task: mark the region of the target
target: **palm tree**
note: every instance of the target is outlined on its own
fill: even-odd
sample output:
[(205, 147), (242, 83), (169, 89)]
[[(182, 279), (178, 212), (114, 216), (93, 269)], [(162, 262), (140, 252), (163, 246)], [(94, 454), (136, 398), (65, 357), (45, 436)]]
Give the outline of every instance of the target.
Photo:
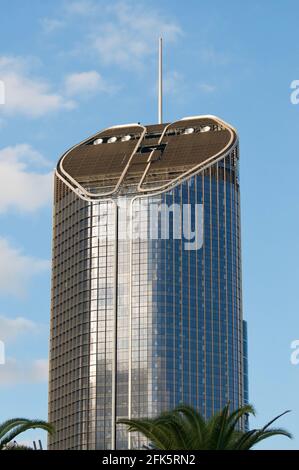
[(255, 409), (250, 405), (246, 405), (234, 411), (230, 412), (230, 404), (228, 403), (222, 410), (211, 418), (206, 420), (202, 417), (200, 413), (191, 407), (184, 405), (179, 406), (172, 411), (166, 412), (155, 418), (149, 419), (122, 419), (117, 422), (127, 425), (129, 432), (139, 432), (148, 439), (154, 449), (169, 450), (248, 450), (261, 441), (272, 436), (281, 435), (291, 438), (291, 434), (282, 428), (269, 428), (276, 420), (288, 412), (288, 410), (273, 419), (260, 429), (255, 429), (248, 431), (242, 431), (238, 430), (238, 425), (250, 415), (255, 415)]
[(17, 436), (26, 431), (30, 429), (42, 429), (52, 434), (55, 432), (53, 426), (45, 421), (39, 420), (31, 420), (24, 418), (15, 418), (6, 421), (0, 424), (0, 450), (4, 450), (10, 448), (12, 448), (10, 444)]

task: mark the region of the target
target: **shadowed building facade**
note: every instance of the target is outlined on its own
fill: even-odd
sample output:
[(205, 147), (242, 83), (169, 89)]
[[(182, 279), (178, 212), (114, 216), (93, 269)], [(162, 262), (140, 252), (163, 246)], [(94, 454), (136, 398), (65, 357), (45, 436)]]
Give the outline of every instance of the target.
[[(49, 439), (49, 449), (122, 449), (140, 447), (143, 442), (136, 434), (129, 437), (125, 429), (116, 423), (119, 418), (153, 416), (180, 403), (192, 404), (208, 418), (230, 401), (233, 409), (248, 401), (246, 327), (242, 314), (240, 214), (238, 137), (233, 127), (213, 116), (198, 116), (183, 119), (174, 123), (144, 126), (137, 124), (108, 128), (72, 148), (61, 157), (56, 169), (54, 204), (49, 397), (49, 421), (54, 424), (57, 433)], [(153, 236), (153, 206), (160, 214), (162, 206), (170, 209), (167, 217), (159, 219)], [(184, 226), (183, 214), (185, 206), (190, 211), (189, 230), (177, 237), (176, 228)], [(190, 232), (196, 234), (191, 244)]]

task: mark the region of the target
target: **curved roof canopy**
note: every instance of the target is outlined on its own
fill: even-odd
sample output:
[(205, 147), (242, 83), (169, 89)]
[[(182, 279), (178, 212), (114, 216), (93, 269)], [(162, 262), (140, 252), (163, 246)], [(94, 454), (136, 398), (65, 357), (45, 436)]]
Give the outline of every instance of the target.
[(115, 126), (101, 131), (72, 148), (63, 155), (58, 164), (57, 169), (58, 175), (70, 185), (82, 191), (85, 195), (93, 198), (111, 195), (129, 186), (134, 187), (136, 192), (143, 193), (166, 189), (179, 179), (195, 172), (207, 163), (223, 155), (233, 147), (237, 139), (236, 131), (225, 122), (213, 116), (197, 116), (180, 120), (173, 123), (145, 126), (138, 124), (131, 124), (123, 126)]

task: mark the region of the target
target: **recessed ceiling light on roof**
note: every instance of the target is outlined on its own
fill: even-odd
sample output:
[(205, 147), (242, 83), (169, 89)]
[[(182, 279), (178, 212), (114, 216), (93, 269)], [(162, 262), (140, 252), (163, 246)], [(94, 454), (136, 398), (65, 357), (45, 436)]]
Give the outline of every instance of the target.
[(130, 140), (131, 139), (131, 135), (126, 135), (122, 137), (121, 140), (122, 142), (126, 142)]
[(94, 140), (93, 145), (98, 145), (103, 143), (103, 139), (101, 138), (97, 138), (99, 139)]
[(190, 134), (194, 133), (194, 130), (196, 129), (189, 127), (191, 128), (186, 128), (183, 133), (186, 134)]
[(117, 141), (117, 137), (113, 136), (114, 137), (109, 138), (107, 142), (108, 143), (115, 143)]
[(200, 131), (203, 132), (207, 132), (211, 130), (211, 127), (209, 126), (206, 126), (202, 127)]

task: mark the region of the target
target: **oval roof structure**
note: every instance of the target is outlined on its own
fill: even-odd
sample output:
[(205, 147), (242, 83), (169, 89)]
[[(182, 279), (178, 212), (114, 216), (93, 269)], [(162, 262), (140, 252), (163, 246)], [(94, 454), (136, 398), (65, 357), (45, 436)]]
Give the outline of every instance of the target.
[[(115, 126), (101, 131), (72, 148), (63, 155), (58, 164), (57, 169), (58, 176), (74, 189), (93, 199), (105, 197), (121, 192), (124, 188), (131, 187), (134, 192), (144, 194), (164, 190), (171, 186), (177, 181), (198, 171), (205, 165), (226, 154), (235, 144), (237, 140), (236, 131), (231, 126), (215, 116), (196, 116), (188, 118), (184, 118), (173, 123), (150, 125), (131, 124), (122, 126)], [(93, 145), (98, 139), (102, 139), (101, 145)], [(194, 132), (188, 132), (191, 127)], [(126, 138), (129, 134), (130, 139)]]

